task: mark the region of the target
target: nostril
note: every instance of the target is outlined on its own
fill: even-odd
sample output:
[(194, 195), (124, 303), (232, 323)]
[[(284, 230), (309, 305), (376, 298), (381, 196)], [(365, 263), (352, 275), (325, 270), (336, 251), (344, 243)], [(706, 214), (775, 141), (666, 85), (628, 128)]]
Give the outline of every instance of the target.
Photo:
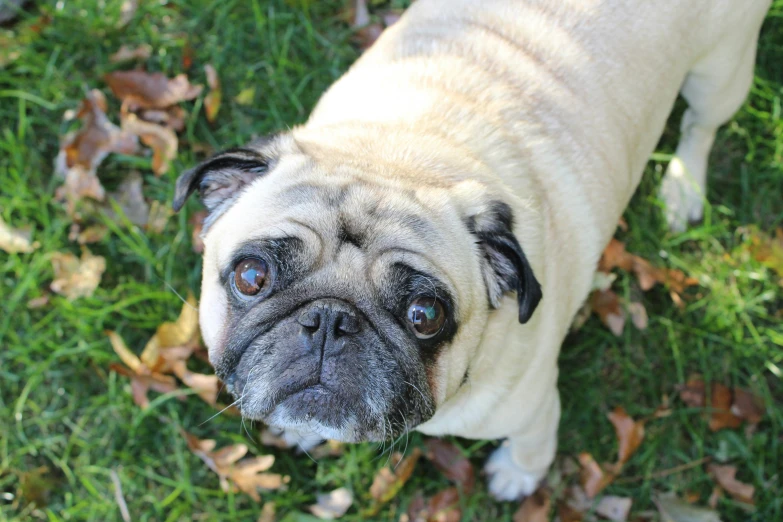
[(341, 314), (337, 324), (337, 332), (344, 334), (357, 334), (360, 330), (360, 326), (359, 322), (356, 317), (346, 314)]
[(302, 313), (297, 320), (299, 324), (305, 327), (313, 330), (317, 330), (320, 326), (320, 314), (312, 310)]

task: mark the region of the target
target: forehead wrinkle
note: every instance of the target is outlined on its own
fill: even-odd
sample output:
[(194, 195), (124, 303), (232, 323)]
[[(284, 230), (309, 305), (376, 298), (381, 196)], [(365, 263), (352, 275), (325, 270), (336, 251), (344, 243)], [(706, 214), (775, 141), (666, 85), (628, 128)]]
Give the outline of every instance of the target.
[(377, 253), (371, 260), (369, 269), (371, 274), (376, 275), (380, 279), (386, 276), (390, 267), (396, 263), (404, 264), (418, 270), (426, 275), (434, 277), (443, 283), (451, 295), (456, 297), (458, 295), (456, 283), (451, 277), (448, 272), (442, 269), (437, 262), (425, 254), (411, 249), (400, 247), (389, 247)]

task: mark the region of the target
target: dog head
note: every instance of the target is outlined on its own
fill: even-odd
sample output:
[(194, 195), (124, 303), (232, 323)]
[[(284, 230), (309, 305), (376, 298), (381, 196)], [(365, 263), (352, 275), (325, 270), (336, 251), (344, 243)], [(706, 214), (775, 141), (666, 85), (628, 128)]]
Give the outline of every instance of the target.
[(173, 206), (178, 210), (190, 194), (197, 191), (209, 211), (204, 230), (205, 246), (200, 315), (202, 333), (216, 372), (236, 397), (243, 416), (276, 426), (316, 432), (324, 437), (346, 441), (379, 440), (395, 437), (430, 418), (460, 380), (476, 351), (491, 308), (498, 307), (505, 293), (517, 292), (520, 323), (529, 320), (543, 294), (512, 228), (511, 207), (490, 195), (482, 184), (467, 180), (453, 182), (387, 163), (362, 163), (286, 134), (222, 152), (179, 177)]

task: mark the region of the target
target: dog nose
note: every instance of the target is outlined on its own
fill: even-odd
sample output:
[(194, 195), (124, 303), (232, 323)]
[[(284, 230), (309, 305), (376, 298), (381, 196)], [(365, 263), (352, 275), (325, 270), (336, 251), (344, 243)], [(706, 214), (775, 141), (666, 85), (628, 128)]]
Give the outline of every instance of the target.
[(339, 301), (338, 300), (320, 300), (315, 303), (298, 317), (298, 323), (304, 327), (312, 334), (321, 333), (329, 336), (340, 337), (346, 335), (356, 334), (361, 330), (359, 321), (354, 313), (347, 304), (344, 304)]

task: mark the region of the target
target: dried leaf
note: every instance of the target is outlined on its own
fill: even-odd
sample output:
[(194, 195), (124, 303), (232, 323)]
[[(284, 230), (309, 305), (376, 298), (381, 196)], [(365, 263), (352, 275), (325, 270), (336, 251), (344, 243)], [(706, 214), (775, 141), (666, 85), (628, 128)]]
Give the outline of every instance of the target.
[(734, 398), (731, 408), (731, 412), (736, 416), (752, 424), (758, 424), (762, 419), (765, 413), (765, 408), (762, 400), (753, 394), (743, 389), (738, 388), (734, 388)]
[(144, 144), (153, 149), (152, 170), (158, 177), (168, 171), (169, 167), (169, 162), (175, 158), (178, 148), (178, 140), (176, 135), (172, 129), (142, 120), (132, 113), (127, 113), (122, 118), (121, 124), (123, 131), (139, 137)]
[[(171, 377), (157, 373), (145, 374), (139, 374), (119, 364), (113, 363), (108, 367), (112, 371), (131, 379), (131, 389), (134, 402), (144, 410), (149, 406), (149, 401), (147, 394), (150, 389), (159, 393), (170, 393), (178, 390), (175, 380)], [(180, 400), (184, 400), (184, 397), (179, 397)]]
[(526, 498), (520, 507), (513, 516), (513, 522), (547, 522), (550, 520), (549, 515), (551, 504), (550, 492), (544, 488), (540, 488), (527, 498)]
[(614, 268), (620, 268), (629, 273), (633, 267), (634, 256), (626, 251), (624, 243), (614, 238), (612, 238), (603, 253), (598, 265), (598, 271), (605, 272), (609, 272)]
[(646, 309), (641, 302), (633, 302), (628, 305), (628, 313), (630, 314), (632, 322), (637, 329), (642, 330), (646, 329), (649, 321)]
[(262, 510), (257, 522), (275, 522), (276, 508), (274, 502), (268, 501), (263, 505)]
[(653, 499), (658, 509), (661, 518), (661, 522), (721, 522), (721, 519), (715, 511), (709, 509), (693, 506), (678, 498), (673, 493), (654, 496)]
[(759, 231), (756, 227), (752, 227), (747, 230), (750, 237), (750, 243), (749, 250), (754, 259), (768, 268), (775, 271), (783, 277), (783, 228), (776, 229), (774, 238)]
[(149, 44), (142, 44), (134, 48), (127, 45), (123, 45), (114, 53), (109, 58), (110, 63), (118, 63), (133, 60), (146, 60), (151, 56), (152, 48)]
[(207, 121), (211, 123), (215, 121), (221, 105), (222, 91), (220, 81), (216, 69), (210, 64), (206, 64), (204, 68), (207, 77), (207, 81), (210, 91), (204, 98), (204, 105)]
[(333, 440), (327, 440), (327, 441), (317, 446), (309, 451), (310, 455), (317, 460), (329, 457), (338, 457), (343, 455), (345, 450), (345, 445), (341, 442)]
[(183, 305), (180, 315), (175, 322), (164, 322), (158, 328), (155, 334), (147, 343), (141, 355), (141, 361), (151, 370), (166, 373), (172, 372), (178, 362), (184, 363), (192, 354), (199, 342), (200, 336), (199, 331), (197, 301), (193, 295), (189, 294), (187, 301)]
[(732, 413), (731, 408), (733, 401), (733, 394), (731, 389), (719, 383), (713, 383), (711, 388), (710, 401), (711, 414), (709, 422), (709, 426), (712, 431), (716, 431), (726, 428), (738, 428), (741, 424), (743, 420), (736, 416)]
[(433, 496), (428, 503), (427, 508), (428, 513), (427, 522), (459, 522), (461, 519), (461, 512), (459, 508), (459, 491), (454, 487), (441, 491)]
[(754, 504), (753, 498), (755, 491), (754, 486), (741, 482), (735, 478), (737, 470), (736, 466), (725, 465), (709, 464), (708, 469), (710, 474), (723, 489), (737, 501), (748, 504)]
[(310, 512), (319, 518), (325, 520), (331, 520), (339, 518), (344, 515), (353, 503), (353, 495), (350, 490), (343, 488), (339, 488), (327, 494), (321, 494), (317, 496), (317, 503), (309, 507)]
[(565, 502), (560, 502), (558, 505), (558, 514), (560, 522), (582, 522), (583, 518), (583, 513), (573, 508)]
[(198, 97), (204, 87), (200, 85), (191, 85), (186, 75), (182, 74), (170, 79), (161, 73), (149, 73), (138, 70), (116, 71), (105, 75), (104, 79), (116, 97), (122, 101), (124, 112), (139, 109), (165, 109), (182, 101), (191, 100)]
[(80, 259), (70, 253), (55, 252), (51, 258), (54, 274), (54, 279), (50, 286), (51, 290), (65, 297), (69, 300), (91, 296), (100, 283), (101, 277), (106, 267), (105, 259), (101, 256), (93, 256), (85, 246)]
[(425, 445), (427, 449), (426, 456), (446, 477), (460, 488), (467, 494), (471, 492), (475, 484), (475, 479), (473, 465), (462, 453), (458, 448), (451, 443), (440, 439), (433, 439), (426, 440)]
[(274, 457), (270, 455), (240, 459), (247, 453), (248, 449), (246, 445), (242, 444), (233, 445), (214, 451), (216, 445), (214, 440), (201, 440), (189, 433), (181, 429), (182, 434), (192, 452), (196, 455), (214, 472), (219, 476), (222, 490), (227, 491), (232, 489), (242, 491), (250, 496), (255, 502), (260, 502), (259, 489), (280, 489), (289, 479), (280, 475), (263, 473), (269, 469), (274, 464)]
[(166, 109), (147, 109), (139, 110), (137, 114), (142, 120), (159, 125), (177, 132), (184, 130), (187, 115), (186, 111), (177, 104)]
[(679, 387), (680, 398), (687, 406), (698, 408), (703, 408), (706, 404), (705, 382), (701, 379), (696, 377), (690, 377), (686, 384)]
[(581, 482), (585, 492), (589, 498), (593, 498), (601, 491), (613, 481), (615, 475), (605, 472), (589, 453), (581, 453), (579, 456), (579, 462), (582, 467), (582, 473)]
[(24, 231), (13, 229), (0, 217), (0, 249), (12, 254), (19, 253), (30, 253), (41, 245), (37, 242), (31, 242), (31, 230)]
[(616, 522), (626, 522), (632, 506), (632, 499), (630, 498), (606, 495), (606, 496), (602, 497), (595, 509), (596, 513), (606, 519)]
[(609, 329), (614, 335), (618, 336), (622, 335), (625, 323), (625, 312), (621, 307), (619, 297), (611, 290), (602, 291), (598, 290), (592, 293), (590, 297), (590, 304), (593, 311)]
[(106, 331), (105, 333), (109, 338), (112, 348), (126, 366), (136, 373), (143, 372), (142, 367), (143, 365), (140, 359), (129, 349), (120, 335), (113, 331)]
[(370, 494), (375, 501), (374, 505), (364, 511), (364, 516), (374, 516), (379, 511), (383, 504), (387, 503), (397, 495), (412, 474), (421, 455), (421, 450), (418, 448), (414, 448), (410, 455), (402, 459), (396, 466), (394, 470), (388, 467), (384, 467), (377, 473), (369, 490)]
[(202, 400), (214, 407), (217, 405), (217, 398), (220, 385), (217, 375), (207, 375), (191, 372), (185, 369), (176, 374), (184, 384), (196, 392)]
[(110, 122), (105, 112), (107, 106), (105, 97), (101, 91), (95, 89), (90, 91), (82, 102), (77, 113), (82, 122), (82, 128), (77, 132), (69, 133), (61, 139), (60, 151), (55, 161), (55, 171), (64, 178), (64, 185), (57, 189), (57, 198), (66, 201), (69, 214), (74, 214), (75, 205), (81, 198), (87, 197), (100, 201), (104, 200), (105, 192), (97, 176), (97, 167), (109, 153), (135, 154), (138, 149), (138, 139), (133, 135), (119, 128)]
[(615, 429), (619, 444), (618, 457), (618, 465), (624, 465), (636, 451), (644, 438), (644, 421), (634, 421), (621, 406), (617, 406), (614, 411), (608, 414), (608, 418), (613, 425)]
[(355, 34), (358, 46), (362, 50), (368, 49), (377, 39), (383, 31), (383, 27), (381, 23), (371, 23), (370, 13), (365, 0), (355, 0), (354, 14), (352, 28), (356, 30)]

